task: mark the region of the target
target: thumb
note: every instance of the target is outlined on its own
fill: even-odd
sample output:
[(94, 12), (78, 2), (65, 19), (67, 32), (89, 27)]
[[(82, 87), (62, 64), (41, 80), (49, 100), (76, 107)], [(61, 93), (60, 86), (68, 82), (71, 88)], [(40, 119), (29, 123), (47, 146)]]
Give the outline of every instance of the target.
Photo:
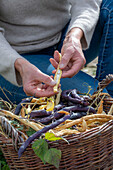
[(72, 55), (69, 51), (70, 50), (67, 50), (62, 57), (59, 67), (60, 69), (64, 69), (68, 64)]
[(53, 79), (53, 78), (48, 75), (47, 75), (44, 73), (43, 73), (40, 71), (41, 72), (40, 81), (50, 86), (54, 86), (56, 83)]

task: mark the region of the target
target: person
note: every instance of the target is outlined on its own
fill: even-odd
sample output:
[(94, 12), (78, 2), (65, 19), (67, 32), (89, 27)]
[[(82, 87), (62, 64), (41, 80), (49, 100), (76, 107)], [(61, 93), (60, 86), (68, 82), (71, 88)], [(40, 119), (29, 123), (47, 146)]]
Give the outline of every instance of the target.
[[(100, 82), (108, 73), (112, 73), (112, 53), (108, 50), (111, 46), (108, 47), (109, 43), (109, 37), (107, 46), (105, 50), (109, 28), (107, 24), (109, 24), (108, 18), (112, 10), (108, 10), (112, 2), (109, 0), (97, 0), (93, 1), (85, 0), (67, 0), (47, 1), (43, 0), (39, 1), (32, 0), (12, 1), (1, 0), (0, 3), (0, 72), (0, 84), (1, 90), (0, 94), (1, 98), (5, 99), (9, 98), (13, 102), (17, 103), (27, 96), (33, 96), (37, 97), (50, 96), (54, 95), (53, 87), (56, 83), (53, 79), (53, 75), (56, 71), (59, 61), (58, 50), (62, 55), (62, 59), (59, 67), (63, 70), (61, 84), (62, 90), (72, 88), (76, 88), (82, 92), (87, 92), (89, 86), (93, 87), (90, 93), (93, 93), (96, 88), (98, 83), (97, 78)], [(96, 79), (93, 78), (80, 70), (89, 62), (97, 56), (99, 51), (99, 61), (97, 69)], [(112, 96), (113, 94), (112, 86), (109, 86), (108, 91)], [(100, 18), (98, 22), (99, 15), (100, 11)], [(101, 10), (99, 9), (101, 4)], [(104, 52), (106, 53), (104, 57)], [(108, 35), (112, 37), (112, 35)]]

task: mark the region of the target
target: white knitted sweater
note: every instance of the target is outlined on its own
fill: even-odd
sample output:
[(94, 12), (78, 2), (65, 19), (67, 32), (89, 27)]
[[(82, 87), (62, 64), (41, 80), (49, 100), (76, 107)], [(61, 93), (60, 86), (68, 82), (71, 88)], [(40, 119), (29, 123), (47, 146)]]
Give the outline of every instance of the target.
[(20, 57), (20, 53), (27, 53), (33, 51), (37, 51), (46, 48), (55, 44), (60, 40), (61, 32), (65, 25), (70, 21), (69, 30), (74, 27), (78, 27), (82, 29), (84, 33), (85, 40), (82, 40), (82, 45), (83, 49), (88, 48), (94, 29), (98, 19), (100, 6), (102, 0), (0, 0), (0, 74), (6, 78), (9, 81), (18, 86), (16, 79), (14, 65), (15, 60)]

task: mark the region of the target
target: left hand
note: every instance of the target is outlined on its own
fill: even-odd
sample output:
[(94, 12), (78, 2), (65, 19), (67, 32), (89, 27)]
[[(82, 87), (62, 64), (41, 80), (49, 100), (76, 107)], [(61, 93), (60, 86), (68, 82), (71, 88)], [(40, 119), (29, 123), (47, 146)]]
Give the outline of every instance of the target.
[(53, 77), (46, 74), (39, 70), (36, 66), (32, 64), (28, 61), (23, 58), (17, 58), (14, 65), (16, 70), (17, 71), (19, 72), (22, 80), (23, 89), (26, 94), (26, 95), (30, 96), (34, 96), (35, 94), (35, 97), (48, 97), (52, 96), (56, 94), (53, 90), (53, 86), (56, 84), (54, 80), (53, 81)]
[[(66, 77), (70, 78), (77, 74), (83, 67), (85, 65), (86, 61), (84, 55), (82, 51), (81, 43), (80, 41), (83, 35), (83, 31), (81, 29), (77, 28), (73, 28), (67, 35), (64, 41), (63, 46), (61, 51), (62, 57), (62, 59), (60, 63), (60, 70), (61, 68), (63, 72), (62, 73), (62, 78), (66, 78)], [(50, 60), (51, 64), (53, 65), (55, 69), (57, 69), (59, 61), (59, 56), (58, 51), (55, 51), (54, 56), (54, 60), (52, 57)], [(57, 71), (55, 70), (52, 72), (54, 73)]]

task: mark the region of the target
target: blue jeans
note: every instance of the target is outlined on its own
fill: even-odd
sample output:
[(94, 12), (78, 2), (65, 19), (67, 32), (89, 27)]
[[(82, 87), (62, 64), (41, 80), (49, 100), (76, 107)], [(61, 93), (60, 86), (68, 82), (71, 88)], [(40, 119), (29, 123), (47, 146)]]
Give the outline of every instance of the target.
[[(100, 81), (106, 77), (106, 75), (111, 74), (113, 74), (113, 0), (103, 0), (102, 5), (101, 3), (100, 15), (99, 20), (95, 29), (94, 36), (93, 34), (92, 40), (90, 46), (88, 50), (84, 52), (87, 62), (88, 63), (93, 60), (97, 55), (98, 57), (98, 62), (97, 66), (96, 77), (95, 78), (99, 81)], [(113, 97), (113, 82), (111, 82), (106, 88), (109, 94)]]
[[(84, 54), (86, 58), (86, 62), (88, 63), (98, 56), (98, 62), (97, 67), (96, 78), (95, 79), (90, 76), (87, 74), (81, 71), (76, 75), (72, 78), (69, 78), (61, 79), (61, 86), (62, 90), (68, 89), (72, 89), (76, 88), (78, 90), (83, 93), (87, 93), (88, 91), (89, 86), (91, 86), (92, 90), (90, 92), (91, 95), (96, 89), (98, 84), (98, 81), (101, 81), (108, 74), (113, 74), (113, 59), (112, 61), (113, 55), (113, 50), (112, 46), (113, 42), (113, 15), (112, 11), (113, 7), (113, 1), (111, 0), (103, 0), (101, 7), (100, 16), (99, 20), (92, 38), (90, 46), (88, 50), (84, 51)], [(52, 75), (53, 66), (49, 63), (49, 58), (52, 57), (55, 50), (61, 51), (62, 44), (65, 37), (66, 32), (68, 25), (68, 23), (65, 28), (63, 30), (61, 39), (59, 43), (53, 46), (46, 49), (44, 49), (40, 51), (27, 54), (22, 54), (23, 57), (36, 66), (43, 72), (49, 75)], [(0, 97), (4, 99), (5, 100), (7, 100), (7, 96), (13, 103), (19, 103), (23, 98), (27, 97), (25, 93), (24, 92), (22, 87), (18, 87), (5, 80), (1, 75), (0, 78), (0, 85), (2, 90), (0, 90)], [(109, 93), (113, 98), (113, 83), (112, 83), (103, 91), (107, 93), (107, 89)], [(4, 94), (3, 92), (4, 89)]]

